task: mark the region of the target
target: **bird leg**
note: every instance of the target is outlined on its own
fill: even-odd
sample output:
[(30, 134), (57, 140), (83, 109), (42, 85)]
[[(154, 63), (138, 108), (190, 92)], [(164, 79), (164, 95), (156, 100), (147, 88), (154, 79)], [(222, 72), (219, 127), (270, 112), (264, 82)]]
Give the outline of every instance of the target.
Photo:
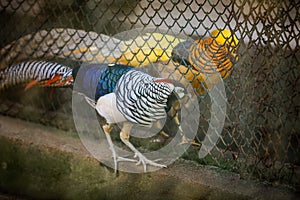
[[(195, 141), (191, 141), (191, 140), (186, 138), (186, 137), (183, 133), (183, 131), (179, 121), (178, 113), (177, 112), (174, 116), (174, 120), (176, 124), (177, 125), (180, 132), (181, 137), (181, 141), (180, 144), (187, 144), (189, 143), (193, 145), (194, 146), (201, 146), (200, 144)], [(162, 130), (159, 132), (161, 133), (159, 134), (163, 136), (163, 137), (168, 138), (170, 137), (169, 134)], [(158, 125), (157, 126), (161, 129), (162, 129), (163, 125), (158, 121)]]
[(135, 154), (134, 158), (138, 157), (139, 160), (137, 164), (136, 165), (142, 164), (144, 168), (144, 172), (146, 172), (147, 168), (147, 164), (157, 167), (164, 168), (168, 166), (160, 164), (159, 164), (153, 161), (148, 159), (140, 152), (135, 148), (133, 144), (129, 142), (129, 134), (128, 134), (132, 126), (132, 125), (128, 123), (124, 123), (124, 125), (120, 133), (120, 137), (123, 143), (132, 150)]
[(160, 132), (160, 136), (161, 135), (166, 138), (169, 138), (170, 137), (169, 134), (168, 135), (165, 131), (161, 130)]
[(174, 115), (174, 120), (176, 124), (177, 125), (179, 130), (180, 130), (180, 132), (182, 139), (180, 144), (187, 144), (189, 143), (195, 146), (201, 146), (200, 144), (194, 141), (190, 141), (190, 139), (187, 139), (185, 135), (184, 136), (183, 131), (179, 121), (178, 113), (176, 113), (175, 117)]
[(179, 117), (179, 113), (181, 105), (179, 101), (175, 101), (172, 105), (172, 106), (168, 113), (169, 115), (169, 116), (173, 117), (173, 119), (178, 128), (180, 132), (181, 137), (181, 141), (180, 144), (191, 144), (195, 146), (200, 146), (200, 144), (194, 141), (192, 141), (185, 136), (183, 132), (183, 130), (180, 123)]
[(164, 131), (162, 130), (163, 126), (160, 121), (157, 121), (157, 126), (160, 130), (159, 134), (160, 132), (160, 136), (161, 135), (166, 138), (169, 138), (170, 137), (169, 134), (168, 134)]
[(125, 158), (123, 157), (117, 156), (114, 146), (114, 145), (111, 139), (110, 133), (113, 127), (112, 124), (107, 124), (103, 126), (103, 129), (105, 133), (107, 141), (108, 141), (109, 147), (112, 152), (112, 156), (114, 161), (114, 170), (116, 174), (116, 172), (118, 167), (117, 164), (119, 162), (125, 161), (130, 162), (137, 162), (136, 160), (132, 159)]

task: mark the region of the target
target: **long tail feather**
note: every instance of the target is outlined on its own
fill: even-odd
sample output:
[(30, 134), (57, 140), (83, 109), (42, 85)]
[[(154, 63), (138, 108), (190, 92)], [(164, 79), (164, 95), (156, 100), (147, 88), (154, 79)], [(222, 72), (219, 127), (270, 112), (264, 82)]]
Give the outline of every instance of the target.
[(24, 90), (27, 90), (36, 85), (39, 85), (43, 87), (55, 87), (68, 86), (73, 84), (72, 69), (66, 66), (55, 63), (44, 61), (29, 61), (23, 62), (18, 64), (9, 66), (3, 70), (0, 70), (0, 90), (8, 88), (12, 86), (21, 85), (27, 84)]
[(66, 58), (84, 62), (107, 62), (114, 61), (121, 56), (119, 45), (121, 41), (115, 38), (102, 34), (98, 34), (94, 32), (88, 32), (81, 30), (57, 28), (56, 29), (46, 30), (42, 30), (35, 33), (24, 36), (1, 49), (0, 54), (1, 59), (0, 64), (0, 70), (12, 64), (18, 63), (24, 60), (31, 60), (51, 58), (56, 57), (65, 59)]

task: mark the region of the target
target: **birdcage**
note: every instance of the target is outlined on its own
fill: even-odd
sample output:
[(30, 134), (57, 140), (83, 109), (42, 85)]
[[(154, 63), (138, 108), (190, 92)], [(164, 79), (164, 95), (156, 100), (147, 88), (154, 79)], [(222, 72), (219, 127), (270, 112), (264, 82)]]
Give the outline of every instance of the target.
[[(215, 29), (228, 29), (236, 35), (239, 41), (237, 48), (238, 61), (234, 65), (232, 72), (224, 81), (227, 108), (224, 126), (216, 145), (206, 156), (200, 159), (197, 153), (198, 147), (192, 147), (182, 158), (190, 159), (205, 165), (211, 165), (240, 174), (242, 178), (287, 184), (293, 187), (299, 185), (299, 172), (300, 158), (299, 145), (300, 139), (299, 120), (300, 84), (299, 79), (300, 59), (300, 5), (299, 1), (257, 0), (246, 1), (240, 0), (231, 1), (227, 0), (200, 1), (186, 0), (112, 0), (66, 0), (62, 1), (28, 0), (0, 0), (1, 69), (25, 60), (40, 59), (53, 60), (72, 67), (83, 63), (97, 60), (100, 53), (109, 56), (114, 54), (115, 46), (114, 39), (118, 41), (128, 37), (135, 37), (134, 34), (151, 31), (199, 40), (210, 36), (210, 32)], [(25, 92), (19, 87), (1, 92), (0, 114), (51, 126), (77, 134), (72, 117), (72, 92), (63, 88), (52, 91), (47, 88), (34, 88)], [(199, 124), (195, 141), (201, 145), (207, 131), (211, 114), (210, 97), (207, 92), (197, 96), (201, 113), (199, 117)], [(107, 48), (110, 52), (102, 52)], [(124, 34), (127, 30), (131, 34)]]

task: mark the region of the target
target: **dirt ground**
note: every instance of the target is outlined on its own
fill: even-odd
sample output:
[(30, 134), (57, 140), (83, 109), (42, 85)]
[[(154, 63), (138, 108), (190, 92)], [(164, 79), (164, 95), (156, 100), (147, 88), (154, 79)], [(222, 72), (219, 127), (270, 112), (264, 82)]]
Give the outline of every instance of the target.
[[(134, 174), (120, 172), (116, 175), (113, 170), (101, 164), (87, 152), (78, 138), (69, 135), (64, 132), (56, 129), (8, 117), (0, 116), (0, 161), (1, 165), (0, 172), (0, 192), (23, 196), (36, 199), (44, 198), (59, 199), (118, 199), (125, 196), (131, 199), (245, 199), (295, 199), (297, 195), (287, 188), (283, 187), (274, 187), (253, 181), (249, 180), (242, 180), (239, 175), (221, 170), (214, 167), (203, 166), (190, 161), (180, 159), (167, 168), (150, 173)], [(0, 199), (19, 199), (12, 196), (0, 195)]]

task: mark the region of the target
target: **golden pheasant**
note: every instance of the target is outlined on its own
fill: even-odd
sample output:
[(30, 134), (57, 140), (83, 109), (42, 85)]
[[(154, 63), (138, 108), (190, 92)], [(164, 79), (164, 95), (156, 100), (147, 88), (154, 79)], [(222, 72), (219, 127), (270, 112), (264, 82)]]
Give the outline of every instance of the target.
[[(8, 66), (24, 60), (40, 59), (57, 57), (65, 59), (66, 58), (83, 62), (96, 63), (111, 62), (134, 66), (135, 67), (144, 67), (150, 63), (161, 62), (166, 63), (165, 67), (174, 67), (172, 73), (178, 73), (184, 75), (186, 79), (190, 81), (199, 94), (203, 94), (205, 90), (211, 88), (217, 81), (215, 76), (217, 72), (221, 73), (223, 79), (228, 77), (237, 58), (235, 51), (238, 44), (238, 38), (227, 29), (222, 30), (218, 29), (211, 32), (211, 37), (195, 41), (185, 36), (177, 36), (155, 32), (142, 34), (132, 39), (126, 40), (122, 40), (102, 34), (98, 34), (94, 32), (87, 32), (83, 30), (67, 29), (52, 29), (50, 30), (42, 30), (36, 33), (24, 36), (8, 45), (0, 50), (1, 60), (0, 65), (2, 69)], [(172, 60), (180, 64), (179, 66), (169, 61)], [(211, 83), (209, 85), (208, 76)]]
[(211, 32), (211, 37), (199, 40), (194, 42), (188, 41), (179, 44), (173, 49), (172, 56), (172, 60), (180, 64), (176, 68), (187, 80), (191, 82), (192, 86), (196, 89), (197, 93), (202, 94), (208, 89), (211, 89), (219, 80), (220, 82), (219, 73), (223, 79), (227, 78), (231, 72), (234, 64), (237, 62), (238, 58), (236, 52), (236, 48), (238, 44), (238, 38), (228, 30), (220, 30), (218, 29)]

